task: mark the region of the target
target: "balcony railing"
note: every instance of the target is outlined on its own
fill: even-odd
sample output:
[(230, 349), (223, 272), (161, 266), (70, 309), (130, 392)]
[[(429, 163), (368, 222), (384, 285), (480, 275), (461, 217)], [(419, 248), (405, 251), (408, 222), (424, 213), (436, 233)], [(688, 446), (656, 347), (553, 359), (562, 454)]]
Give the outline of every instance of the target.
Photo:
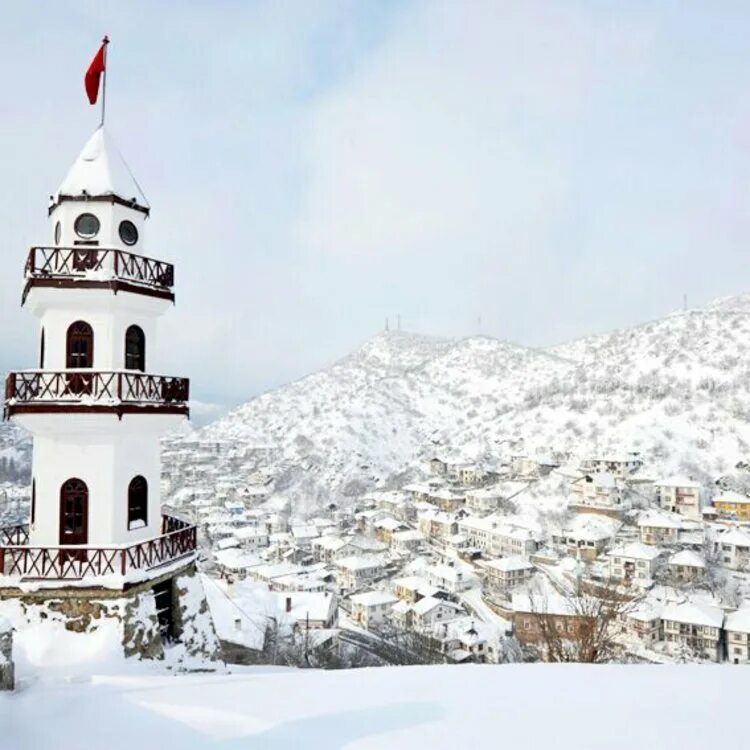
[(107, 576), (112, 576), (137, 579), (140, 574), (191, 556), (197, 550), (197, 530), (195, 526), (172, 516), (162, 516), (162, 532), (160, 536), (127, 546), (99, 547), (75, 546), (35, 547), (25, 544), (12, 544), (7, 541), (18, 537), (28, 539), (27, 527), (12, 527), (0, 530), (0, 576), (29, 580), (70, 581)]
[(25, 268), (27, 282), (23, 293), (22, 302), (26, 299), (31, 288), (35, 286), (104, 286), (112, 289), (116, 292), (121, 289), (170, 299), (174, 299), (172, 288), (174, 284), (174, 267), (170, 264), (115, 248), (83, 247), (31, 247)]
[(5, 417), (21, 412), (88, 411), (112, 411), (123, 413), (146, 409), (171, 413), (188, 413), (189, 380), (185, 378), (160, 376), (126, 371), (102, 372), (80, 369), (61, 371), (26, 371), (9, 373), (6, 379), (5, 398)]

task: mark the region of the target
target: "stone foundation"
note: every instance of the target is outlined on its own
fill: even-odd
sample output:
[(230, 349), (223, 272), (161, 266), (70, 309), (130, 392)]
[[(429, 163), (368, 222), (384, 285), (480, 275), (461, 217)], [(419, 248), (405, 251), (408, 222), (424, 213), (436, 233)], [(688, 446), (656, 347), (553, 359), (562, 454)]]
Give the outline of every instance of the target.
[[(24, 629), (46, 624), (74, 633), (87, 634), (95, 633), (104, 627), (113, 628), (119, 634), (123, 657), (152, 660), (164, 660), (167, 667), (179, 669), (211, 669), (221, 665), (219, 645), (201, 582), (194, 565), (190, 564), (120, 591), (96, 587), (71, 587), (25, 591), (17, 589), (0, 589), (0, 617), (5, 616), (20, 635)], [(166, 582), (172, 587), (172, 639), (164, 641), (159, 624), (153, 588)]]
[(10, 623), (0, 618), (0, 691), (9, 691), (14, 689), (14, 665), (12, 657), (13, 635), (13, 631)]

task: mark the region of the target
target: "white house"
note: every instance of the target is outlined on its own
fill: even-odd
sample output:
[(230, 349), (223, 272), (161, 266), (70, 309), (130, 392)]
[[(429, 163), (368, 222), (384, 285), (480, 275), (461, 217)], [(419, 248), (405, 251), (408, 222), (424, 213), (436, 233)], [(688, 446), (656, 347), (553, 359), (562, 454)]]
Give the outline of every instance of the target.
[(538, 549), (541, 538), (539, 534), (529, 529), (507, 522), (500, 516), (488, 516), (484, 517), (468, 516), (458, 521), (458, 528), (461, 534), (467, 538), (469, 545), (477, 548), (494, 557), (519, 556), (527, 558)]
[(509, 557), (486, 561), (483, 565), (488, 586), (504, 593), (517, 586), (527, 583), (534, 574), (535, 566), (526, 559), (519, 556)]
[(463, 611), (459, 606), (451, 602), (433, 597), (424, 597), (417, 602), (411, 605), (411, 621), (414, 629), (423, 631), (432, 630), (437, 623), (444, 622), (455, 618)]
[(661, 480), (654, 484), (655, 499), (660, 508), (666, 511), (679, 514), (697, 520), (701, 520), (701, 485), (690, 478), (677, 476)]
[(357, 589), (371, 582), (382, 575), (384, 570), (384, 563), (379, 557), (367, 556), (350, 556), (335, 561), (336, 573), (336, 583), (340, 590), (344, 591)]
[(645, 544), (656, 545), (672, 545), (678, 542), (683, 523), (681, 518), (675, 514), (669, 514), (657, 511), (649, 510), (640, 514), (637, 523), (639, 529), (640, 541)]
[(253, 526), (245, 526), (236, 530), (234, 535), (240, 543), (243, 548), (253, 552), (269, 546), (269, 536), (266, 530)]
[(662, 621), (661, 617), (663, 606), (649, 602), (645, 602), (624, 613), (624, 622), (626, 632), (640, 641), (644, 646), (649, 647), (662, 639)]
[(621, 526), (620, 522), (614, 519), (603, 516), (588, 514), (580, 514), (575, 516), (566, 527), (552, 534), (552, 545), (561, 554), (588, 561), (594, 560), (612, 540)]
[(351, 597), (352, 608), (351, 619), (366, 629), (375, 629), (385, 623), (392, 608), (399, 600), (397, 597), (387, 592), (379, 591), (368, 591)]
[(312, 540), (312, 548), (313, 556), (316, 561), (330, 562), (336, 558), (340, 552), (346, 550), (345, 555), (351, 548), (348, 540), (341, 537), (331, 535), (327, 535), (316, 538)]
[(612, 510), (620, 510), (628, 506), (625, 500), (625, 487), (623, 481), (611, 473), (607, 472), (600, 473), (587, 473), (572, 482), (570, 486), (571, 491), (570, 504), (574, 506), (596, 508)]
[(621, 581), (632, 581), (641, 585), (651, 583), (655, 572), (660, 552), (658, 548), (634, 542), (616, 547), (607, 553), (609, 561), (609, 571), (611, 578)]
[(527, 482), (508, 481), (507, 481), (487, 487), (467, 491), (465, 504), (467, 508), (479, 513), (487, 513), (497, 511), (500, 504), (503, 500), (510, 498), (521, 492), (529, 486)]
[(589, 473), (609, 473), (618, 478), (623, 479), (627, 478), (635, 472), (642, 466), (643, 462), (637, 455), (632, 453), (623, 455), (606, 455), (593, 457), (582, 461), (581, 466), (582, 471)]
[(404, 577), (394, 578), (391, 582), (395, 595), (401, 600), (409, 603), (413, 603), (426, 596), (432, 596), (438, 591), (426, 578), (419, 576), (413, 575)]
[(718, 561), (722, 566), (732, 570), (740, 570), (744, 571), (750, 569), (750, 535), (741, 528), (732, 528), (720, 529), (713, 534), (713, 551)]
[(440, 538), (444, 538), (452, 536), (456, 534), (458, 530), (458, 521), (455, 514), (437, 510), (433, 510), (423, 511), (418, 514), (418, 522), (419, 530), (427, 537)]
[(406, 553), (415, 551), (424, 543), (425, 539), (424, 535), (419, 531), (415, 529), (409, 529), (395, 532), (391, 535), (391, 548), (396, 552)]
[(750, 605), (746, 602), (741, 608), (726, 615), (724, 626), (726, 634), (727, 660), (734, 664), (750, 664)]
[(454, 563), (445, 563), (428, 566), (424, 572), (425, 576), (430, 584), (442, 590), (450, 593), (457, 594), (472, 588), (479, 584), (478, 578), (471, 567), (458, 562)]
[(692, 550), (687, 549), (677, 552), (668, 559), (667, 566), (669, 572), (673, 580), (680, 583), (700, 583), (705, 579), (706, 571), (706, 566), (705, 561), (700, 554)]
[(686, 650), (695, 655), (714, 661), (719, 661), (721, 656), (720, 646), (721, 642), (721, 632), (725, 614), (720, 608), (699, 603), (667, 604), (662, 613), (663, 631), (668, 650), (673, 653)]

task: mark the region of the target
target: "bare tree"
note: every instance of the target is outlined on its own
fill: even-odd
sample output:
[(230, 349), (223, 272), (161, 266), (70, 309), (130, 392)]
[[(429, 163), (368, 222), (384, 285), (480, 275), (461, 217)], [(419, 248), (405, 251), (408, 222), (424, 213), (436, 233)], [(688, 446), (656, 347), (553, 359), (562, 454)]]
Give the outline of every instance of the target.
[(603, 583), (577, 582), (569, 586), (559, 586), (559, 592), (550, 596), (537, 589), (530, 590), (529, 599), (532, 619), (535, 625), (535, 640), (543, 659), (552, 662), (604, 663), (612, 661), (620, 650), (617, 637), (622, 631), (622, 620), (634, 605), (636, 597), (630, 588), (609, 580)]

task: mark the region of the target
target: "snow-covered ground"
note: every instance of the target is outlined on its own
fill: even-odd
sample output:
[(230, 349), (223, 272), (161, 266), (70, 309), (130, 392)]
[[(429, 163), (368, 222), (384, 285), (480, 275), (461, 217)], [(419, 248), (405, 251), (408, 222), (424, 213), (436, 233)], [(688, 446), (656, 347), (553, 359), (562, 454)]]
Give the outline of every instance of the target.
[(449, 748), (495, 749), (499, 747), (631, 750), (638, 748), (747, 748), (749, 733), (745, 716), (746, 670), (699, 666), (600, 666), (534, 665), (381, 668), (324, 672), (252, 668), (234, 674), (165, 676), (142, 671), (36, 684), (0, 698), (0, 749), (5, 750), (57, 750), (157, 748), (244, 750), (339, 750)]

